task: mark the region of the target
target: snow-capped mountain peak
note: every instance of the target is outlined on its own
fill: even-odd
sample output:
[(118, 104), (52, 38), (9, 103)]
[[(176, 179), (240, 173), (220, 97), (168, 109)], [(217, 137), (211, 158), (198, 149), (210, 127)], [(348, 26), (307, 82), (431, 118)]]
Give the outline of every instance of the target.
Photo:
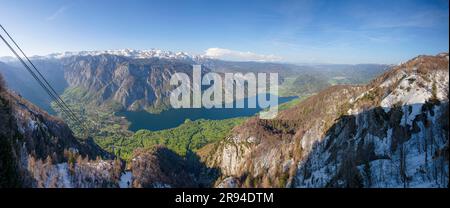
[(58, 59), (70, 57), (75, 56), (89, 56), (108, 55), (112, 55), (128, 57), (137, 59), (144, 58), (152, 58), (175, 59), (181, 59), (179, 60), (191, 59), (193, 56), (185, 52), (175, 52), (158, 49), (141, 50), (129, 49), (120, 49), (116, 50), (101, 50), (87, 51), (69, 52), (55, 53), (44, 56), (33, 56), (32, 59)]

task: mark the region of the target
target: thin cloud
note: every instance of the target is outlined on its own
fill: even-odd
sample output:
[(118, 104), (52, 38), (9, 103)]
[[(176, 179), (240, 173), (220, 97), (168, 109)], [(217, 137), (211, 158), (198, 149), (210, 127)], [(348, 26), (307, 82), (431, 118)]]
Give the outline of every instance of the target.
[(62, 6), (51, 15), (46, 18), (47, 21), (51, 21), (55, 19), (66, 11), (69, 7), (70, 6), (64, 5)]
[(388, 10), (380, 10), (371, 8), (370, 10), (366, 8), (354, 9), (351, 14), (354, 18), (360, 19), (361, 28), (366, 29), (385, 29), (408, 28), (434, 28), (442, 26), (448, 25), (448, 9), (446, 10), (439, 8), (411, 8), (408, 10), (401, 6), (401, 9), (397, 8), (393, 8)]
[(230, 60), (237, 61), (261, 61), (266, 62), (275, 61), (279, 61), (283, 58), (273, 55), (268, 55), (258, 54), (251, 52), (244, 52), (221, 48), (210, 48), (206, 50), (204, 55), (208, 57), (220, 59)]

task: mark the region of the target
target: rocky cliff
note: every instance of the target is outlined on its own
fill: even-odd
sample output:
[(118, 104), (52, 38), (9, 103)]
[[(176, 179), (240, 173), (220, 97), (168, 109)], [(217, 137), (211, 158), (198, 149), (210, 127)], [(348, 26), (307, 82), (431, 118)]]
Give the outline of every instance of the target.
[(131, 164), (133, 187), (140, 188), (159, 188), (182, 187), (194, 187), (198, 186), (196, 179), (190, 171), (186, 160), (167, 148), (162, 146), (156, 146), (147, 150), (139, 149), (134, 152), (134, 156), (131, 162)]
[(162, 59), (158, 58), (138, 59), (133, 59), (126, 57), (106, 54), (96, 56), (77, 56), (69, 57), (63, 60), (64, 64), (65, 78), (68, 83), (70, 88), (76, 88), (80, 92), (75, 95), (79, 95), (78, 99), (97, 105), (110, 105), (129, 110), (143, 110), (156, 111), (169, 107), (169, 100), (171, 89), (175, 89), (169, 83), (172, 73), (181, 72), (192, 75), (192, 63), (175, 59)]

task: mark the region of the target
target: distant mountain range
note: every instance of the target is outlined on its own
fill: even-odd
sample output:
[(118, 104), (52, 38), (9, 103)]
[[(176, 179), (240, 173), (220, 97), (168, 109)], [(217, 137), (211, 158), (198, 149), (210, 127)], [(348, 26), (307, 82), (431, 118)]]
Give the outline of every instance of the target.
[[(178, 52), (166, 51), (158, 49), (143, 50), (125, 49), (120, 49), (116, 50), (109, 50), (89, 51), (67, 52), (57, 53), (53, 53), (48, 55), (42, 56), (35, 56), (29, 57), (34, 60), (39, 59), (59, 59), (71, 57), (76, 56), (91, 56), (106, 55), (110, 55), (121, 56), (136, 59), (158, 58), (171, 59), (194, 59), (203, 57), (201, 56), (194, 56), (184, 52)], [(15, 58), (11, 57), (0, 57), (0, 61), (8, 62), (15, 61)]]
[[(279, 72), (281, 87), (280, 92), (281, 96), (301, 96), (308, 95), (333, 84), (359, 84), (367, 81), (386, 70), (389, 66), (376, 64), (358, 65), (302, 65), (262, 62), (237, 62), (212, 59), (205, 56), (195, 56), (182, 52), (172, 52), (155, 49), (149, 50), (137, 50), (126, 49), (122, 50), (90, 51), (57, 53), (44, 56), (32, 56), (33, 61), (59, 93), (64, 94), (66, 99), (109, 108), (114, 111), (119, 110), (145, 110), (151, 112), (157, 112), (170, 108), (169, 101), (170, 90), (174, 88), (169, 84), (170, 75), (176, 72), (192, 73), (192, 64), (202, 64), (204, 72), (212, 71), (221, 73), (230, 72), (239, 72), (243, 73), (252, 72)], [(3, 73), (9, 86), (28, 99), (51, 113), (50, 100), (23, 68), (18, 61), (14, 61), (10, 58), (3, 58), (6, 62), (0, 64), (0, 72)]]
[[(366, 84), (328, 86), (280, 113), (276, 119), (266, 120), (253, 117), (236, 126), (221, 139), (199, 145), (199, 150), (188, 150), (183, 158), (160, 143), (149, 148), (135, 148), (126, 169), (124, 162), (98, 146), (92, 138), (83, 139), (75, 137), (65, 122), (47, 113), (10, 90), (0, 80), (0, 187), (203, 187), (207, 186), (218, 187), (447, 187), (449, 171), (448, 103), (449, 95), (449, 57), (447, 52), (433, 56), (419, 56), (405, 63), (392, 67)], [(72, 91), (78, 87), (86, 88), (88, 93), (97, 93), (95, 98), (80, 96), (95, 104), (99, 99), (119, 101), (123, 105), (137, 102), (136, 98), (153, 91), (155, 95), (164, 95), (165, 88), (158, 81), (171, 72), (181, 70), (189, 70), (189, 63), (158, 58), (132, 59), (122, 56), (104, 54), (92, 56), (70, 56), (57, 61), (44, 61), (35, 63), (54, 67), (45, 67), (49, 74), (58, 71), (63, 73), (54, 75), (65, 79), (75, 98), (80, 91)], [(136, 141), (142, 147), (145, 140), (129, 141), (119, 137), (123, 146)], [(8, 86), (13, 76), (9, 74)], [(10, 63), (5, 68), (15, 65)], [(200, 130), (187, 129), (196, 132)]]

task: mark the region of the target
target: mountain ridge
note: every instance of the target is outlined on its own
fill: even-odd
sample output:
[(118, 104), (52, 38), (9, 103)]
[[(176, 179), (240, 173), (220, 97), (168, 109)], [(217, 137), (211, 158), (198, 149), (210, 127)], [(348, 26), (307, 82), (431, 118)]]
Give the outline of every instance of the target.
[[(448, 94), (448, 53), (443, 53), (436, 56), (419, 56), (403, 64), (394, 67), (366, 85), (332, 86), (301, 102), (292, 108), (281, 112), (275, 120), (263, 120), (252, 118), (242, 125), (235, 128), (231, 136), (216, 144), (212, 150), (203, 155), (204, 161), (211, 167), (219, 168), (223, 174), (216, 184), (218, 186), (254, 187), (255, 183), (259, 187), (339, 187), (348, 186), (352, 187), (389, 186), (416, 186), (421, 183), (439, 187), (446, 185), (445, 169), (448, 165), (448, 156), (441, 155), (428, 166), (420, 162), (410, 166), (400, 158), (414, 154), (412, 142), (426, 144), (423, 148), (448, 149), (448, 130), (445, 126), (448, 121)], [(340, 150), (361, 152), (363, 148), (370, 148), (371, 145), (390, 152), (391, 163), (387, 162), (382, 164), (403, 164), (403, 170), (392, 169), (391, 183), (378, 179), (368, 179), (369, 176), (361, 176), (365, 168), (359, 166), (360, 155), (349, 155), (344, 159), (345, 154)], [(435, 178), (430, 175), (434, 167), (443, 172), (445, 180), (433, 183), (422, 178)], [(383, 141), (393, 141), (390, 148), (375, 145), (381, 145), (374, 135), (386, 137)], [(367, 167), (379, 165), (375, 158), (364, 157)], [(422, 131), (433, 132), (434, 147), (430, 147), (430, 134), (419, 135)], [(353, 140), (363, 146), (343, 146), (346, 140)], [(335, 165), (338, 169), (331, 166), (328, 160), (323, 161), (320, 157), (330, 157), (336, 161)], [(383, 172), (372, 172), (373, 177), (383, 176)], [(417, 173), (415, 167), (422, 167), (425, 173)], [(415, 96), (408, 96), (417, 92), (421, 93), (420, 100)], [(344, 175), (345, 169), (352, 170), (351, 174)], [(422, 150), (418, 157), (427, 157)], [(322, 168), (328, 168), (328, 174), (324, 174)], [(434, 123), (423, 127), (418, 127), (425, 123)], [(402, 145), (410, 151), (401, 153), (404, 149)], [(369, 126), (381, 126), (378, 130)], [(355, 162), (347, 164), (342, 161)], [(412, 80), (413, 75), (418, 75)], [(443, 165), (437, 164), (443, 161)], [(404, 87), (409, 84), (410, 88)]]
[[(364, 82), (364, 78), (352, 78), (357, 75), (370, 78), (385, 69), (385, 65), (369, 65), (369, 70), (355, 71), (351, 73), (346, 73), (347, 68), (364, 69), (363, 65), (346, 66), (338, 67), (340, 72), (329, 72), (327, 66), (316, 67), (306, 66), (299, 66), (291, 64), (258, 62), (238, 62), (213, 59), (203, 56), (190, 55), (183, 52), (173, 52), (156, 49), (144, 50), (122, 49), (120, 50), (89, 51), (57, 53), (46, 56), (39, 56), (32, 58), (36, 65), (55, 87), (59, 93), (68, 92), (68, 99), (74, 98), (78, 102), (98, 106), (105, 103), (111, 104), (110, 110), (117, 110), (116, 107), (122, 110), (131, 110), (135, 111), (144, 110), (154, 113), (170, 108), (168, 98), (169, 92), (173, 87), (167, 85), (170, 74), (178, 71), (191, 74), (190, 68), (195, 64), (201, 64), (205, 70), (204, 72), (230, 73), (261, 73), (279, 73), (282, 96), (304, 96), (335, 83), (355, 83)], [(52, 111), (52, 107), (45, 102), (50, 102), (50, 98), (44, 95), (39, 98), (38, 86), (33, 86), (33, 79), (22, 70), (18, 61), (0, 65), (0, 70), (4, 71), (7, 82), (16, 90), (48, 111)], [(315, 80), (321, 80), (312, 87), (305, 89), (291, 90), (295, 88), (302, 88), (301, 83), (308, 82), (315, 82)], [(292, 78), (306, 81), (294, 82), (284, 82)], [(301, 79), (302, 74), (309, 75), (310, 79)], [(18, 85), (20, 82), (28, 84), (26, 86)]]
[[(193, 156), (191, 162), (162, 146), (136, 151), (131, 158), (131, 184), (135, 187), (183, 187), (187, 186), (240, 187), (445, 187), (448, 183), (448, 72), (448, 52), (434, 56), (419, 56), (390, 69), (367, 84), (353, 85), (337, 85), (326, 88), (283, 111), (273, 120), (265, 120), (254, 117), (233, 128), (224, 139), (208, 144), (194, 153), (187, 149), (185, 153)], [(52, 187), (117, 187), (122, 184), (123, 162), (117, 159), (112, 160), (112, 155), (97, 147), (93, 140), (82, 141), (75, 137), (65, 123), (60, 119), (52, 117), (21, 97), (7, 90), (4, 83), (0, 81), (0, 116), (5, 122), (0, 123), (2, 150), (0, 167), (1, 186)], [(112, 58), (117, 56), (100, 55), (93, 58), (98, 60)], [(96, 63), (84, 61), (86, 57), (77, 57), (78, 61), (71, 63)], [(165, 162), (180, 164), (176, 167), (167, 166)], [(184, 180), (173, 179), (179, 176)], [(98, 156), (105, 157), (91, 160)]]
[[(95, 163), (107, 163), (112, 164), (113, 155), (103, 150), (90, 137), (83, 140), (75, 137), (70, 129), (61, 119), (49, 115), (44, 111), (12, 92), (8, 91), (2, 81), (0, 88), (0, 117), (2, 122), (0, 122), (0, 142), (2, 143), (0, 151), (0, 187), (72, 187), (70, 183), (78, 183), (80, 187), (83, 186), (91, 187), (98, 186), (89, 182), (94, 178), (109, 180), (111, 179), (94, 176), (97, 174), (95, 170), (88, 172), (79, 171), (82, 166), (88, 167)], [(89, 160), (88, 158), (99, 158), (94, 162)], [(68, 172), (72, 172), (72, 176), (69, 180)], [(113, 166), (108, 167), (112, 170)], [(0, 81), (2, 77), (0, 74)]]

